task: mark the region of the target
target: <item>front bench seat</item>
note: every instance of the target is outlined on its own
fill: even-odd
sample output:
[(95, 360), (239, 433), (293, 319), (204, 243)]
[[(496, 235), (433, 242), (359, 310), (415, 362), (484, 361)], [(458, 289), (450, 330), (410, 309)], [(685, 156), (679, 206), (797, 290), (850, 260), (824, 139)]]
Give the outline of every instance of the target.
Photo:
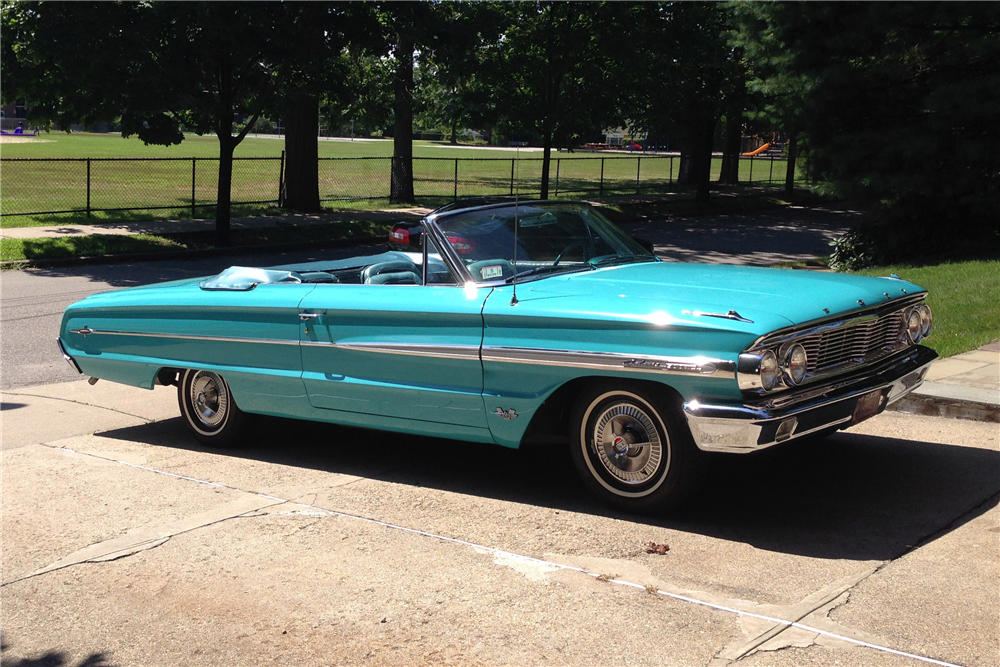
[(417, 273), (410, 271), (397, 271), (399, 272), (383, 273), (372, 276), (366, 281), (366, 284), (376, 285), (379, 284), (402, 284), (421, 285), (421, 278)]
[(361, 273), (361, 282), (365, 284), (421, 284), (420, 270), (413, 262), (402, 260), (375, 263), (364, 268)]

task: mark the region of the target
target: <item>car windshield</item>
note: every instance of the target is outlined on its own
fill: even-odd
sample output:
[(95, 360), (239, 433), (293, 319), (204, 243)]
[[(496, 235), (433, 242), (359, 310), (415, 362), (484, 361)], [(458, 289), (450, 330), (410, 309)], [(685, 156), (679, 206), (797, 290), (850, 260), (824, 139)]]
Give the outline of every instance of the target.
[[(461, 212), (438, 217), (437, 223), (458, 255), (462, 259), (477, 282), (512, 281), (516, 275), (518, 280), (564, 272), (590, 270), (602, 266), (641, 261), (656, 261), (654, 257), (598, 212), (586, 204), (547, 204), (529, 203)], [(515, 216), (517, 222), (515, 255)]]

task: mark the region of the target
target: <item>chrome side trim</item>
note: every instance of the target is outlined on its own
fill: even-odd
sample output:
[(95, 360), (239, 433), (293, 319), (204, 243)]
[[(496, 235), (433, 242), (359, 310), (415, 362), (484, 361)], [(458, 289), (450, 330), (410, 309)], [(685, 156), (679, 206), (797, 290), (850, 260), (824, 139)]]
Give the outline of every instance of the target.
[(249, 343), (283, 345), (300, 345), (298, 340), (293, 341), (278, 339), (271, 339), (215, 336), (188, 334), (176, 334), (107, 330), (98, 330), (86, 328), (82, 330), (71, 330), (71, 333), (79, 333), (84, 336), (93, 335), (107, 335), (148, 338), (158, 338), (233, 343)]
[(735, 362), (701, 357), (672, 357), (644, 355), (640, 356), (617, 353), (589, 352), (554, 349), (522, 348), (484, 345), (482, 349), (482, 362), (492, 362), (571, 367), (604, 370), (623, 370), (665, 374), (690, 374), (731, 379), (735, 378)]
[(302, 345), (311, 346), (324, 345), (349, 350), (378, 353), (437, 358), (480, 360), (479, 346), (451, 345), (403, 344), (366, 342), (362, 343), (323, 343), (308, 341), (304, 341)]
[(82, 375), (83, 373), (72, 356), (68, 354), (63, 343), (62, 344), (61, 338), (57, 337), (57, 344), (60, 351), (64, 359), (77, 373)]

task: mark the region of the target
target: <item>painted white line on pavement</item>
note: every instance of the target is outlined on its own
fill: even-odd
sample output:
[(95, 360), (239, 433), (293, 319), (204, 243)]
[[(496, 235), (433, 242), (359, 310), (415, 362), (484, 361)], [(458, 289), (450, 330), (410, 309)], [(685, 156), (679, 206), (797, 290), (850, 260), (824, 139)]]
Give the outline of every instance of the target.
[[(186, 476), (103, 456), (74, 450), (64, 447), (52, 447), (52, 449), (61, 450), (114, 462), (130, 467), (210, 486), (228, 489), (258, 496), (275, 501), (299, 505), (328, 515), (356, 520), (386, 528), (486, 551), (496, 555), (512, 557), (558, 569), (578, 572), (606, 582), (647, 591), (647, 586), (619, 579), (610, 579), (603, 575), (581, 568), (545, 560), (471, 542), (361, 516), (280, 498), (262, 493), (244, 490), (239, 488)], [(901, 656), (944, 667), (963, 667), (956, 664), (894, 649), (826, 631), (796, 622), (745, 611), (658, 589), (657, 594), (681, 601), (717, 610), (803, 630), (879, 651)]]

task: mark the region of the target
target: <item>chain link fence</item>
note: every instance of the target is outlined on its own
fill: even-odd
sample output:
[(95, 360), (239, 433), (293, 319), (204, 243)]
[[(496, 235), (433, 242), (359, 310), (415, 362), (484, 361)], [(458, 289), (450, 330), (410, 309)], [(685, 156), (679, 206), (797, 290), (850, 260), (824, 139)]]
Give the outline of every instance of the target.
[[(1, 217), (70, 213), (170, 209), (180, 215), (217, 204), (219, 158), (0, 158), (0, 213)], [(417, 198), (453, 198), (518, 194), (529, 197), (541, 195), (542, 158), (414, 158), (413, 163), (414, 192)], [(679, 156), (555, 156), (550, 162), (549, 196), (626, 194), (668, 192), (676, 185), (680, 163)], [(323, 202), (390, 199), (392, 158), (388, 157), (319, 158), (319, 193)], [(232, 204), (279, 204), (284, 168), (283, 157), (234, 157), (231, 196)], [(781, 157), (759, 156), (740, 158), (739, 183), (783, 183), (787, 162)], [(712, 179), (719, 178), (721, 158), (713, 159)]]

